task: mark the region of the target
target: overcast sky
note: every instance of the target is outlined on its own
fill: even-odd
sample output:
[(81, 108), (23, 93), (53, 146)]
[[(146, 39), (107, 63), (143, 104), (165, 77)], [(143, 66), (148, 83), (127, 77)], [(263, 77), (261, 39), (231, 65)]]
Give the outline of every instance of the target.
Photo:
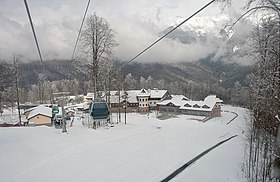
[[(159, 33), (166, 28), (187, 17), (209, 2), (209, 0), (121, 0), (92, 0), (89, 9), (88, 14), (95, 12), (107, 20), (116, 33), (116, 41), (120, 44), (115, 49), (115, 57), (124, 60), (129, 60), (158, 38)], [(84, 11), (88, 0), (28, 0), (29, 6), (35, 27), (42, 54), (44, 60), (53, 59), (70, 59), (78, 32)], [(13, 53), (19, 54), (23, 55), (26, 60), (34, 60), (39, 59), (37, 51), (25, 8), (23, 0), (0, 0), (0, 59), (6, 59), (11, 57)], [(203, 45), (181, 45), (180, 43), (169, 40), (166, 40), (147, 52), (138, 61), (152, 60), (155, 59), (166, 61), (183, 60), (188, 56), (194, 59), (205, 56), (193, 49), (198, 50), (206, 49)], [(221, 17), (223, 13), (233, 19), (243, 11), (239, 8), (245, 5), (246, 0), (233, 0), (233, 5), (221, 14), (221, 6), (217, 4), (212, 4), (196, 17)], [(212, 48), (205, 50), (204, 54), (211, 54)]]

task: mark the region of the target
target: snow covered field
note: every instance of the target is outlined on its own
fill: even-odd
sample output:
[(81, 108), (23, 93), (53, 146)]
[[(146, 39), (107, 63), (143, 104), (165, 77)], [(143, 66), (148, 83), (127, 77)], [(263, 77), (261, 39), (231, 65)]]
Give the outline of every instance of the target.
[[(94, 130), (83, 126), (81, 120), (76, 120), (71, 128), (67, 128), (68, 133), (62, 134), (60, 129), (56, 129), (43, 126), (39, 127), (0, 128), (0, 181), (11, 182), (39, 182), (58, 181), (62, 182), (75, 181), (83, 182), (94, 181), (118, 181), (125, 182), (138, 181), (145, 182), (162, 180), (184, 164), (205, 150), (223, 140), (237, 134), (238, 136), (216, 148), (201, 158), (178, 175), (171, 181), (183, 181), (200, 182), (204, 181), (219, 182), (229, 181), (236, 182), (242, 182), (241, 164), (244, 158), (244, 151), (243, 142), (244, 120), (247, 114), (245, 109), (228, 106), (223, 106), (222, 110), (234, 111), (240, 115), (228, 125), (226, 123), (236, 115), (224, 111), (221, 118), (212, 119), (204, 123), (197, 121), (200, 117), (182, 115), (166, 120), (158, 120), (153, 112), (149, 115), (127, 114), (127, 126), (123, 121), (110, 128), (101, 128)], [(112, 117), (116, 121), (116, 116)]]

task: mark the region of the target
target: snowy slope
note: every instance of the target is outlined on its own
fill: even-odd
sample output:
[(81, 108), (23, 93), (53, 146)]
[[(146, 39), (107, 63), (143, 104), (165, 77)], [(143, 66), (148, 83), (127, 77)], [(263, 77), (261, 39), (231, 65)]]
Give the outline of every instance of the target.
[[(203, 151), (220, 141), (238, 133), (239, 137), (235, 138), (209, 153), (172, 180), (177, 181), (214, 181), (216, 182), (229, 180), (232, 181), (242, 181), (240, 165), (243, 160), (243, 149), (241, 141), (243, 136), (241, 128), (246, 110), (232, 107), (226, 107), (227, 110), (237, 110), (239, 117), (230, 124), (226, 125), (227, 120), (228, 121), (235, 116), (230, 113), (224, 113), (222, 118), (214, 119), (204, 123), (196, 121), (202, 117), (196, 117), (183, 115), (166, 120), (158, 120), (153, 113), (148, 115), (132, 114), (128, 114), (127, 125), (122, 122), (109, 129), (103, 128), (96, 130), (90, 129), (82, 125), (80, 120), (75, 121), (73, 127), (67, 129), (69, 134), (62, 134), (60, 130), (46, 127), (20, 128), (0, 128), (0, 181), (8, 181), (12, 182), (23, 181), (82, 181), (159, 181), (163, 179), (179, 167)], [(116, 121), (116, 115), (112, 118)]]

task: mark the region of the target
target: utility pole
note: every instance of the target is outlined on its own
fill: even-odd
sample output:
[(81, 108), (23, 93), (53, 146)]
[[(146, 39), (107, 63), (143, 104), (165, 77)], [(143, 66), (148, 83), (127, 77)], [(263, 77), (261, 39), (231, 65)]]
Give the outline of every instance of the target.
[(121, 122), (121, 109), (120, 111), (121, 107), (120, 109), (121, 106), (120, 101), (121, 95), (120, 91), (121, 92), (120, 86), (121, 88), (121, 82), (120, 84), (121, 80), (121, 76), (120, 75), (121, 73), (119, 69), (117, 73), (118, 85), (118, 98), (119, 96), (118, 100), (119, 100), (118, 106), (119, 118), (119, 122)]
[(127, 98), (128, 94), (125, 90), (124, 92), (124, 96), (123, 94), (124, 101), (124, 105), (123, 108), (124, 106), (125, 116), (125, 125), (126, 123), (126, 114), (127, 102)]
[(66, 127), (65, 113), (64, 108), (64, 95), (62, 98), (62, 114), (63, 122), (62, 133), (63, 133), (67, 132)]
[(21, 119), (20, 109), (19, 96), (19, 79), (18, 75), (19, 69), (19, 61), (20, 61), (18, 56), (14, 55), (13, 58), (13, 63), (15, 74), (15, 83), (16, 81), (15, 85), (16, 89), (17, 103), (18, 114), (19, 120), (19, 124), (21, 127), (21, 122), (22, 124)]
[[(110, 89), (111, 83), (110, 85), (111, 81), (110, 76), (109, 74), (108, 81), (108, 97), (106, 98), (108, 103), (109, 108), (109, 112), (110, 116), (109, 121), (110, 125), (112, 123), (111, 106), (110, 100), (111, 96)], [(106, 93), (105, 94), (106, 96)]]
[(66, 133), (67, 132), (66, 127), (65, 113), (64, 106), (64, 102), (65, 96), (71, 94), (68, 92), (61, 92), (57, 93), (52, 93), (55, 95), (61, 96), (59, 97), (62, 98), (61, 101), (62, 115), (63, 122), (62, 125), (63, 123), (62, 129), (62, 133)]
[(126, 123), (126, 108), (127, 106), (126, 105), (127, 103), (125, 101), (125, 125)]
[(121, 114), (120, 109), (120, 105), (121, 107), (120, 100), (120, 94), (121, 96), (120, 92), (120, 88), (118, 89), (119, 99), (118, 97), (119, 101), (118, 106), (119, 118), (119, 122), (121, 122), (121, 115), (120, 112)]

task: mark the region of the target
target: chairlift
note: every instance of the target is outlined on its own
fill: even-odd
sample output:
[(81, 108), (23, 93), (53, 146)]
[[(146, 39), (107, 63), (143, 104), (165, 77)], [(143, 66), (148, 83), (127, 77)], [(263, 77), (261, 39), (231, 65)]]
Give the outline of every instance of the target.
[(109, 108), (107, 102), (106, 102), (102, 100), (96, 100), (91, 103), (90, 115), (92, 116), (93, 122), (93, 126), (96, 130), (96, 126), (97, 122), (104, 121), (108, 122), (110, 118), (109, 112)]
[(53, 119), (53, 125), (56, 127), (54, 128), (61, 129), (62, 127), (63, 119), (61, 115), (55, 115)]

